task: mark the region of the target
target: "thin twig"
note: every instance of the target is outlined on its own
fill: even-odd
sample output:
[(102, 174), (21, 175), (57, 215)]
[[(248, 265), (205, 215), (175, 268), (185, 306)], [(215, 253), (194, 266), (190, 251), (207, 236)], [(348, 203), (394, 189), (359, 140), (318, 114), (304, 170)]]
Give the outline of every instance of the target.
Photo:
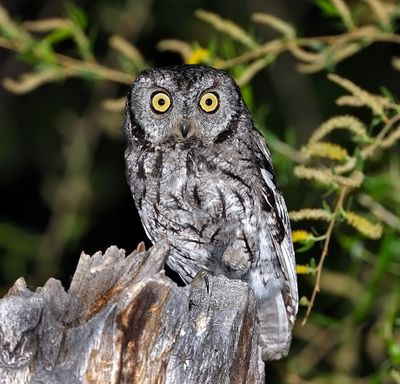
[(320, 283), (322, 272), (323, 265), (327, 256), (330, 242), (336, 220), (336, 216), (341, 209), (342, 208), (344, 199), (347, 192), (347, 187), (342, 187), (340, 191), (339, 197), (334, 211), (333, 217), (329, 224), (327, 231), (326, 231), (324, 244), (320, 259), (317, 268), (316, 279), (312, 295), (308, 304), (307, 310), (304, 318), (301, 324), (304, 326), (306, 323), (310, 314), (315, 301), (315, 299), (320, 290)]
[[(78, 71), (83, 74), (86, 72), (95, 74), (103, 79), (116, 82), (118, 83), (130, 85), (134, 79), (133, 76), (120, 71), (109, 68), (95, 62), (85, 61), (77, 59), (67, 56), (61, 54), (55, 53), (54, 57), (55, 57), (58, 64), (66, 69), (73, 69)], [(10, 41), (4, 38), (0, 38), (0, 47), (2, 47), (19, 53), (23, 51), (25, 47), (20, 42)]]
[(394, 125), (399, 121), (400, 121), (400, 114), (397, 114), (387, 121), (385, 125), (382, 129), (377, 135), (373, 142), (362, 150), (361, 152), (361, 156), (364, 160), (372, 156), (375, 152), (384, 138), (385, 136)]
[(238, 56), (221, 62), (219, 67), (226, 69), (256, 60), (265, 55), (270, 54), (277, 55), (284, 52), (293, 50), (294, 46), (305, 48), (321, 45), (322, 42), (329, 46), (334, 45), (340, 47), (342, 51), (345, 45), (357, 43), (363, 40), (363, 48), (375, 42), (390, 42), (400, 44), (400, 36), (395, 34), (382, 32), (373, 25), (367, 25), (340, 35), (334, 35), (320, 36), (309, 38), (304, 38), (278, 39), (272, 40), (253, 50), (244, 53)]
[(274, 151), (279, 153), (283, 155), (294, 162), (300, 164), (305, 164), (308, 160), (306, 156), (300, 151), (276, 137), (273, 137), (275, 138), (269, 140), (269, 143), (271, 147)]

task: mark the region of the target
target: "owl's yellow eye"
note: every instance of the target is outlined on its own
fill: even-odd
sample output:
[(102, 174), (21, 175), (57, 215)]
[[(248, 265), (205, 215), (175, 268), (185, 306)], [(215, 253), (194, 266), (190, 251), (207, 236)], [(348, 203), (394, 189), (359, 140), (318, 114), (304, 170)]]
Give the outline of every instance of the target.
[(166, 93), (158, 91), (153, 94), (151, 99), (151, 103), (152, 107), (155, 111), (159, 113), (163, 113), (167, 111), (170, 108), (171, 104), (171, 100), (169, 96)]
[(219, 101), (218, 96), (216, 93), (208, 92), (201, 96), (200, 103), (199, 103), (202, 110), (208, 113), (215, 112), (217, 109), (219, 105)]

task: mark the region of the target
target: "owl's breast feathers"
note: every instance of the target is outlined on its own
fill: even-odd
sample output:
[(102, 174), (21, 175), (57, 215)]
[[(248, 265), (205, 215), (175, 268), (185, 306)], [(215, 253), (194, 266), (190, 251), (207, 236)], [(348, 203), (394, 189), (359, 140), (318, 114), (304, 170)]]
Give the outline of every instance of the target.
[[(260, 231), (264, 225), (277, 244), (282, 244), (286, 235), (284, 222), (280, 211), (286, 211), (286, 206), (281, 206), (280, 192), (276, 189), (273, 171), (268, 157), (255, 147), (250, 140), (242, 142), (243, 151), (238, 151), (236, 147), (223, 145), (205, 146), (193, 139), (185, 142), (170, 141), (157, 146), (153, 145), (143, 145), (140, 150), (130, 152), (136, 158), (129, 162), (133, 168), (128, 171), (137, 206), (151, 239), (156, 241), (163, 237), (181, 238), (200, 244), (206, 243), (222, 252), (225, 246), (236, 237), (241, 237), (244, 248), (250, 260), (255, 260), (260, 256), (259, 243), (254, 232)], [(239, 228), (245, 226), (253, 229), (240, 232)], [(267, 249), (267, 258), (272, 257), (271, 252)]]
[[(207, 147), (200, 145), (194, 141), (190, 142), (176, 142), (172, 141), (161, 146), (147, 146), (139, 151), (132, 151), (130, 155), (134, 157), (129, 163), (128, 177), (134, 186), (133, 191), (138, 210), (149, 219), (154, 219), (156, 214), (158, 222), (154, 229), (153, 238), (158, 239), (159, 223), (171, 228), (173, 233), (179, 221), (179, 230), (191, 226), (191, 230), (200, 238), (209, 233), (208, 241), (215, 242), (218, 234), (214, 232), (210, 234), (207, 227), (230, 225), (234, 221), (242, 220), (244, 216), (252, 214), (256, 208), (252, 197), (253, 189), (250, 185), (257, 178), (256, 174), (250, 175), (252, 167), (247, 159), (240, 158), (239, 154), (226, 154), (217, 147)], [(240, 175), (245, 171), (251, 177), (247, 180)]]

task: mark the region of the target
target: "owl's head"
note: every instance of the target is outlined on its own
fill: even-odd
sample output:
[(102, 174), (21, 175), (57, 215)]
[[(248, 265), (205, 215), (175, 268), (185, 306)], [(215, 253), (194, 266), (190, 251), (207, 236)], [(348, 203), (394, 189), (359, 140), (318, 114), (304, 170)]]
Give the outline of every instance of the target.
[(160, 143), (173, 140), (179, 141), (198, 140), (205, 144), (221, 142), (233, 135), (238, 128), (239, 122), (250, 119), (248, 111), (241, 96), (239, 88), (234, 81), (226, 72), (209, 67), (197, 65), (184, 65), (180, 66), (147, 70), (140, 74), (130, 89), (127, 100), (124, 128), (129, 143), (147, 141), (153, 143)]

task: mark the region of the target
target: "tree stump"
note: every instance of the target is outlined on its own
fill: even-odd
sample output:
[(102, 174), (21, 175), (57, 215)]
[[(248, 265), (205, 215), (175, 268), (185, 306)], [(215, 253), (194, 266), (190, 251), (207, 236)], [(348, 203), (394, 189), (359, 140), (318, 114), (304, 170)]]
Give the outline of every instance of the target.
[(28, 289), (23, 278), (18, 279), (5, 297), (0, 300), (0, 383), (69, 383), (167, 383), (180, 384), (203, 383), (217, 384), (230, 383), (264, 383), (264, 366), (257, 345), (257, 327), (255, 319), (255, 302), (252, 292), (245, 282), (201, 273), (195, 278), (190, 286), (179, 287), (163, 273), (164, 263), (169, 253), (169, 245), (162, 241), (146, 252), (143, 245), (125, 258), (125, 250), (112, 246), (103, 255), (100, 251), (91, 256), (82, 253), (68, 292), (66, 292), (59, 281), (51, 278), (44, 285), (33, 292)]

